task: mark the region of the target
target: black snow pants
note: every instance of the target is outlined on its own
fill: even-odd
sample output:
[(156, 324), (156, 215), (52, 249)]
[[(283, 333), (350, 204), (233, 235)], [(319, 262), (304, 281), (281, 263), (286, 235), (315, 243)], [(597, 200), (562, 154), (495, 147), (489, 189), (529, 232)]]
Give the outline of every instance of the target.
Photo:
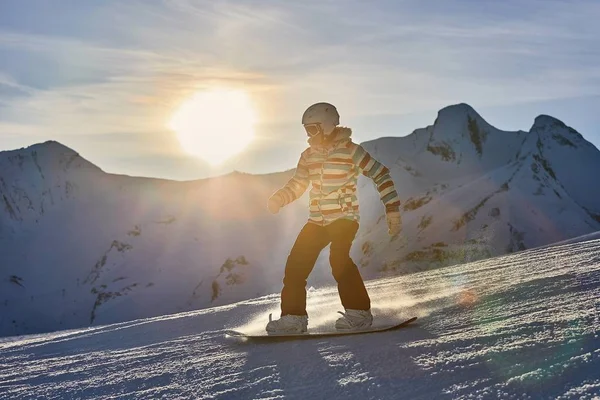
[(370, 310), (370, 300), (358, 268), (349, 255), (352, 243), (358, 230), (358, 222), (350, 220), (341, 219), (323, 227), (309, 222), (303, 227), (296, 240), (288, 257), (285, 269), (284, 285), (281, 294), (281, 315), (306, 315), (306, 289), (307, 279), (312, 270), (321, 251), (330, 243), (330, 263), (333, 275), (337, 283), (339, 295), (344, 309)]

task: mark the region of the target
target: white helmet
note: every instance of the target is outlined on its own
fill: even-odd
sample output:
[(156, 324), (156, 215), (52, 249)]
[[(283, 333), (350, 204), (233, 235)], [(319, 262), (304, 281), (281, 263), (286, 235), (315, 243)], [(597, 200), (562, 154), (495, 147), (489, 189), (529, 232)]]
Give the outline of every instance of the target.
[(315, 136), (321, 133), (326, 136), (332, 133), (337, 125), (339, 125), (339, 115), (337, 109), (331, 104), (322, 102), (314, 104), (307, 108), (302, 117), (302, 122), (309, 136)]

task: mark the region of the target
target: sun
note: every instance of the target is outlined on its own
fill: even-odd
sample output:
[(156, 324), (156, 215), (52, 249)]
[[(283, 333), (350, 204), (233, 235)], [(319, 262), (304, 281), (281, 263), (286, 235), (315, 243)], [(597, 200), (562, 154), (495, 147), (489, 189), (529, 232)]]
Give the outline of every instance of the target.
[(198, 92), (182, 104), (169, 121), (168, 127), (175, 131), (182, 147), (187, 153), (198, 157), (214, 165), (221, 164), (228, 159), (244, 150), (252, 141), (254, 137), (254, 127), (256, 120), (256, 113), (249, 96), (243, 90), (229, 89), (212, 89)]

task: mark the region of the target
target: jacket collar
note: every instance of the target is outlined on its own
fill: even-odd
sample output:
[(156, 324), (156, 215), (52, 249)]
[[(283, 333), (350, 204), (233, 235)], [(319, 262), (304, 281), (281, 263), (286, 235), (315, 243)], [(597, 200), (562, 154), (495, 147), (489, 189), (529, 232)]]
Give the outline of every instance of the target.
[(319, 150), (329, 150), (334, 148), (338, 146), (351, 140), (352, 129), (345, 127), (336, 127), (327, 140), (323, 140), (322, 135), (319, 135), (315, 137), (307, 139), (311, 148)]

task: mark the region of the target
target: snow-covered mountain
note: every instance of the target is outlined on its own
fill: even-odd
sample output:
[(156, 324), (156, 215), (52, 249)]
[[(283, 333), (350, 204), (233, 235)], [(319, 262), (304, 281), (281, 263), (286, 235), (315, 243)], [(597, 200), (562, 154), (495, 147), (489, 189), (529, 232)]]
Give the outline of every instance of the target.
[(222, 177), (192, 182), (180, 182), (119, 176), (104, 173), (71, 150), (54, 141), (21, 150), (0, 153), (0, 251), (2, 255), (0, 265), (0, 333), (7, 334), (76, 327), (198, 308), (245, 298), (276, 290), (269, 286), (275, 282), (263, 276), (271, 272), (262, 265), (274, 265), (292, 233), (291, 225), (298, 226), (301, 213), (297, 212), (279, 219), (273, 218), (265, 209), (265, 199), (289, 178), (290, 173), (256, 176), (237, 173)]
[[(291, 177), (291, 171), (260, 176), (238, 173), (204, 180), (181, 182), (107, 174), (60, 143), (50, 142), (0, 154), (0, 336), (103, 324), (219, 305), (280, 291), (285, 257), (307, 216), (306, 196), (273, 217), (265, 209), (266, 198)], [(468, 105), (462, 104), (441, 109), (434, 124), (404, 137), (382, 138), (363, 145), (389, 167), (403, 202), (404, 236), (388, 238), (382, 207), (373, 184), (366, 178), (360, 179), (361, 227), (352, 253), (366, 279), (407, 273), (536, 247), (600, 230), (600, 189), (594, 176), (600, 168), (600, 152), (573, 129), (549, 116), (538, 116), (529, 132), (505, 132), (492, 127)], [(319, 287), (333, 283), (324, 252), (308, 284)]]
[[(529, 132), (505, 132), (492, 127), (468, 105), (461, 104), (442, 109), (433, 125), (402, 138), (385, 138), (366, 143), (366, 147), (391, 168), (393, 178), (402, 193), (406, 241), (386, 242), (378, 233), (366, 232), (362, 238), (373, 257), (369, 257), (365, 262), (375, 263), (380, 270), (403, 271), (477, 259), (535, 247), (592, 232), (600, 229), (600, 186), (596, 185), (595, 171), (600, 170), (600, 152), (580, 134), (560, 121), (549, 116), (538, 116)], [(367, 226), (372, 225), (379, 216), (374, 207), (367, 211)], [(370, 191), (364, 190), (366, 202), (370, 203), (374, 200)], [(363, 187), (370, 185), (363, 181)]]
[[(277, 295), (271, 295), (225, 306), (83, 329), (0, 339), (0, 399), (63, 398), (92, 399), (382, 399), (599, 399), (600, 392), (600, 233), (575, 243), (525, 251), (466, 264), (366, 282), (372, 296), (376, 324), (417, 315), (419, 320), (402, 330), (383, 333), (287, 342), (247, 343), (226, 338), (226, 330), (232, 328), (248, 332), (263, 331), (269, 312), (276, 313), (279, 305)], [(308, 301), (309, 330), (331, 330), (340, 306), (334, 287), (311, 290)]]

